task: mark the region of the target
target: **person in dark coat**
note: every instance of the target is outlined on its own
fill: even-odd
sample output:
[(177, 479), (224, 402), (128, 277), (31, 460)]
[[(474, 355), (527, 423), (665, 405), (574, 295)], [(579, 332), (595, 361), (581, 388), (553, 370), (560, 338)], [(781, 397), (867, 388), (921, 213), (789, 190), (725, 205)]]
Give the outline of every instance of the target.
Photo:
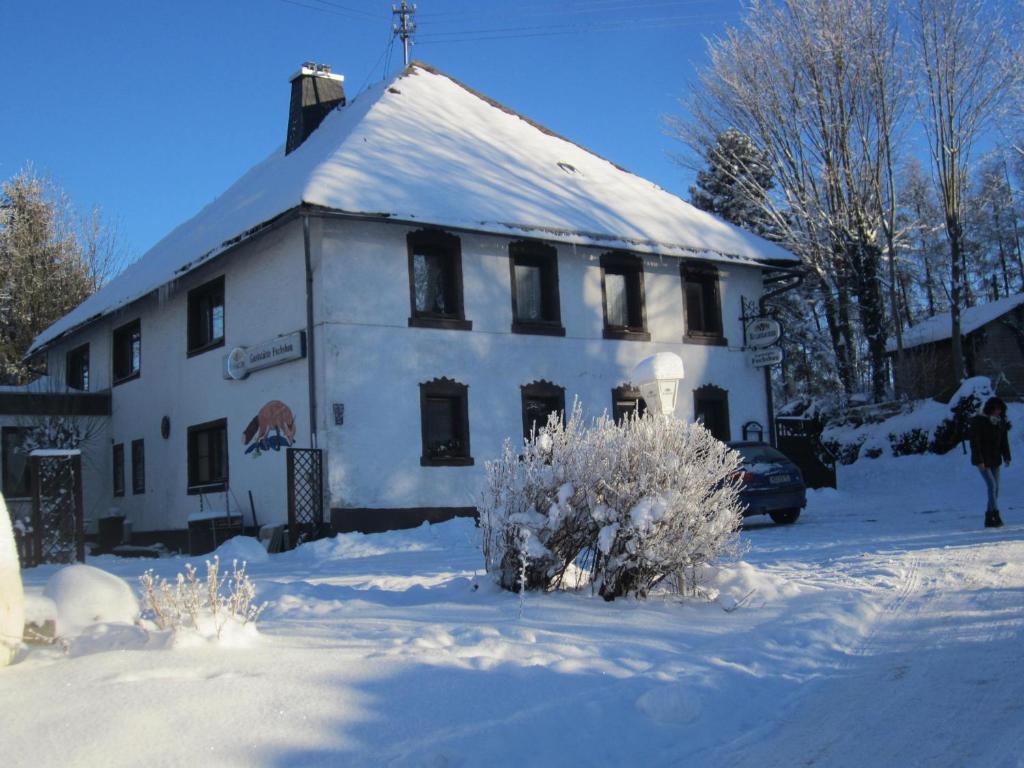
[(996, 396), (987, 400), (980, 415), (975, 416), (970, 423), (971, 463), (978, 468), (986, 485), (988, 495), (985, 522), (985, 527), (999, 527), (1003, 525), (998, 507), (1000, 469), (1003, 464), (1009, 466), (1011, 458), (1008, 437), (1010, 425), (1006, 417), (1006, 403)]

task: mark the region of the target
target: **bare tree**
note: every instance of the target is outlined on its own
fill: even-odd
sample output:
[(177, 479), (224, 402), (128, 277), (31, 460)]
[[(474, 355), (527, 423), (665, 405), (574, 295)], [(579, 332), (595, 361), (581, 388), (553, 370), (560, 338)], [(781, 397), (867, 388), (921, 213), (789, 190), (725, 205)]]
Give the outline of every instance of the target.
[(964, 202), (968, 188), (970, 164), (976, 144), (1006, 107), (1020, 81), (1021, 73), (1016, 64), (1016, 52), (1003, 32), (1004, 21), (1000, 9), (984, 0), (911, 0), (909, 16), (921, 85), (919, 92), (921, 117), (927, 138), (950, 251), (950, 307), (953, 375), (958, 381), (964, 377), (964, 357), (962, 345), (960, 312), (965, 296)]

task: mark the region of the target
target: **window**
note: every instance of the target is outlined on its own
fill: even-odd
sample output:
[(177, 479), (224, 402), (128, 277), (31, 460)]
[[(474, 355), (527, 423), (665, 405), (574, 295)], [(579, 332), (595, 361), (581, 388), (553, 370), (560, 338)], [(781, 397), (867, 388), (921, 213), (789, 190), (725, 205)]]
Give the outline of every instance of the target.
[(718, 272), (713, 266), (700, 264), (683, 264), (681, 268), (686, 326), (685, 342), (723, 345), (727, 343), (723, 335)]
[(120, 497), (125, 495), (125, 478), (124, 455), (124, 444), (115, 444), (113, 447), (113, 496)]
[(729, 423), (728, 394), (725, 390), (713, 385), (705, 385), (694, 391), (694, 420), (704, 425), (714, 437), (723, 442), (729, 441), (731, 432)]
[(228, 481), (227, 420), (222, 419), (189, 427), (187, 431), (188, 471), (188, 493), (205, 493), (226, 490)]
[(189, 357), (224, 345), (225, 325), (224, 277), (222, 276), (188, 293), (187, 352)]
[(421, 405), (422, 449), (421, 466), (465, 466), (474, 464), (470, 454), (468, 415), (468, 386), (443, 378), (420, 384)]
[(131, 445), (132, 461), (132, 482), (133, 494), (140, 494), (145, 493), (144, 444), (143, 439), (133, 440)]
[(602, 276), (602, 288), (604, 308), (604, 338), (649, 341), (651, 336), (646, 330), (644, 303), (643, 266), (640, 257), (619, 253), (610, 253), (602, 256), (601, 260)]
[(511, 288), (513, 317), (512, 332), (554, 335), (565, 335), (565, 331), (561, 324), (558, 279), (557, 253), (556, 248), (539, 243), (522, 241), (511, 243), (509, 247), (511, 276)]
[(139, 377), (141, 367), (141, 328), (139, 319), (113, 330), (113, 373), (114, 385)]
[(564, 424), (565, 404), (564, 388), (555, 385), (546, 381), (538, 381), (521, 387), (524, 438), (530, 438), (535, 429), (538, 432), (545, 427), (551, 414), (559, 414)]
[(3, 427), (2, 432), (2, 450), (3, 494), (8, 499), (30, 497), (32, 492), (31, 485), (30, 463), (28, 455), (24, 448), (24, 441), (28, 433), (27, 428), (11, 427)]
[(89, 391), (89, 344), (84, 344), (68, 352), (66, 358), (66, 383), (69, 388), (85, 391)]
[(462, 270), (460, 241), (458, 237), (436, 230), (422, 230), (408, 235), (411, 308), (409, 326), (463, 330), (472, 330), (472, 322), (465, 320), (463, 301)]
[(621, 424), (626, 416), (634, 414), (641, 416), (647, 411), (646, 403), (641, 396), (639, 390), (625, 384), (612, 390), (613, 417), (615, 424)]

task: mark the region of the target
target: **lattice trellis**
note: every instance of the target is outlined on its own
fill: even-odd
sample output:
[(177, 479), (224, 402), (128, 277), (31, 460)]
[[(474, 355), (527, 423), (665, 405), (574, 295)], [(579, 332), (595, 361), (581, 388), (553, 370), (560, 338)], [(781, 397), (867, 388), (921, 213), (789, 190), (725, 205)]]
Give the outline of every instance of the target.
[(323, 529), (323, 480), (322, 449), (287, 448), (288, 496), (288, 520), (292, 545), (319, 536)]
[(81, 458), (79, 454), (31, 455), (33, 505), (32, 512), (32, 544), (31, 559), (34, 564), (84, 562), (85, 557), (81, 467)]

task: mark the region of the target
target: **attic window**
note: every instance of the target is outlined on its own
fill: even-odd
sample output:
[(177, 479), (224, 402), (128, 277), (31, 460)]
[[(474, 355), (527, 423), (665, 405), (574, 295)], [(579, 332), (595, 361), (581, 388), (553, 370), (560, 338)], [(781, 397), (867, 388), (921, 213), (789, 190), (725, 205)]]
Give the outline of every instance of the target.
[(582, 175), (581, 171), (571, 164), (566, 162), (557, 162), (558, 167), (566, 173), (572, 175)]

